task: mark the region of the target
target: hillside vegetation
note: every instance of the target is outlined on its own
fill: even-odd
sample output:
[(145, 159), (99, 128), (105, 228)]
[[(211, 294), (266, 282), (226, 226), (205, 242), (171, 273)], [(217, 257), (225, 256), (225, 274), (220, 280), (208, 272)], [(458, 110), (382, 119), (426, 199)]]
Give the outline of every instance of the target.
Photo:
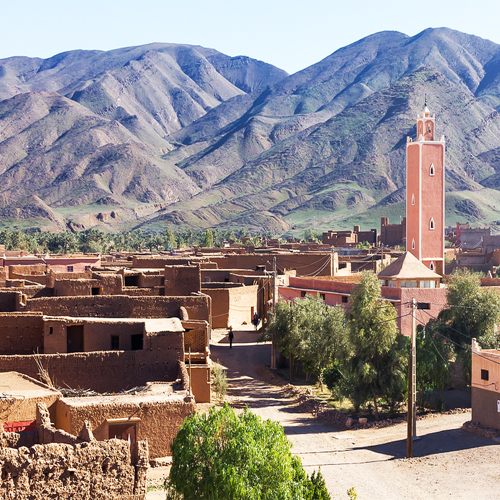
[(213, 228), (302, 234), (305, 228), (323, 229), (347, 227), (356, 222), (378, 228), (380, 216), (389, 215), (397, 222), (404, 213), (405, 164), (406, 136), (415, 137), (416, 115), (422, 111), (425, 98), (432, 113), (436, 114), (437, 135), (446, 137), (447, 163), (446, 223), (454, 224), (455, 220), (488, 223), (500, 219), (500, 46), (477, 37), (443, 28), (429, 29), (411, 38), (399, 32), (380, 32), (341, 49), (316, 64), (290, 76), (271, 65), (245, 57), (230, 57), (205, 47), (168, 44), (153, 44), (110, 51), (71, 51), (46, 60), (21, 57), (0, 60), (0, 213), (3, 225), (21, 228), (35, 227), (52, 230), (98, 228), (111, 231), (138, 228), (151, 232), (169, 227), (180, 230)]

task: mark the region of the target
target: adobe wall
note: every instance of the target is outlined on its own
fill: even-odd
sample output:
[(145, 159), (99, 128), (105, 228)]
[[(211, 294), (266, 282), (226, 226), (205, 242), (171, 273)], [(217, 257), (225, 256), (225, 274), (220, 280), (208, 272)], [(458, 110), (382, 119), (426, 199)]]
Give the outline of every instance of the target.
[(180, 317), (180, 307), (183, 306), (191, 319), (209, 320), (210, 307), (208, 298), (203, 296), (173, 297), (158, 297), (152, 296), (136, 297), (120, 295), (112, 296), (100, 296), (74, 297), (55, 297), (28, 299), (26, 306), (18, 306), (19, 311), (39, 311), (49, 316), (92, 317), (125, 318), (157, 318)]
[[(118, 397), (104, 403), (93, 403), (85, 404), (84, 398), (78, 398), (83, 404), (73, 405), (69, 404), (63, 399), (59, 401), (56, 414), (56, 426), (72, 434), (77, 434), (87, 420), (90, 424), (94, 437), (100, 441), (108, 439), (109, 430), (106, 419), (123, 419), (130, 416), (136, 419), (137, 440), (148, 440), (149, 458), (157, 458), (171, 455), (171, 445), (177, 433), (185, 418), (195, 413), (195, 404), (193, 400), (185, 401), (177, 397), (172, 400), (166, 395), (164, 400), (158, 399), (149, 402), (146, 398), (134, 397)], [(107, 398), (101, 398), (103, 402)]]
[(173, 266), (166, 266), (164, 272), (164, 276), (165, 296), (187, 296), (194, 292), (201, 292), (201, 273), (199, 265), (191, 266), (181, 266), (175, 265)]
[(252, 319), (252, 311), (257, 311), (257, 297), (258, 285), (253, 285), (251, 286), (246, 286), (229, 289), (229, 310), (228, 327), (232, 325), (234, 327), (238, 326), (244, 323), (250, 324)]
[(21, 290), (6, 290), (4, 289), (0, 291), (0, 312), (12, 312), (17, 310), (21, 297), (23, 293)]
[[(144, 334), (144, 322), (139, 322), (133, 323), (125, 321), (121, 322), (101, 320), (102, 322), (91, 322), (83, 321), (79, 322), (73, 318), (46, 318), (44, 321), (44, 354), (67, 353), (67, 326), (71, 325), (80, 324), (84, 324), (84, 338), (83, 347), (85, 352), (96, 351), (103, 351), (112, 350), (111, 340), (111, 336), (115, 335), (119, 337), (119, 350), (131, 350), (132, 347), (131, 336), (134, 335)], [(178, 340), (173, 343), (178, 345), (180, 341)]]
[(47, 270), (47, 266), (48, 265), (44, 264), (20, 265), (12, 265), (8, 267), (9, 273), (9, 278), (14, 279), (16, 278), (16, 275), (44, 276)]
[(150, 257), (152, 256), (134, 256), (132, 258), (132, 267), (138, 269), (162, 269), (166, 266), (181, 265), (189, 265), (197, 263), (206, 262), (208, 258), (204, 257), (188, 256), (184, 257), (178, 256)]
[(99, 289), (99, 295), (117, 295), (121, 294), (124, 287), (124, 281), (122, 273), (93, 273), (92, 276), (93, 279), (97, 279)]
[(30, 354), (42, 350), (43, 328), (43, 319), (41, 313), (0, 313), (0, 354)]
[(164, 286), (164, 274), (158, 275), (148, 274), (144, 274), (140, 273), (138, 277), (138, 286), (141, 288), (147, 288), (160, 286)]
[(212, 289), (204, 288), (203, 293), (211, 297), (212, 301), (212, 328), (227, 328), (229, 325), (229, 289), (221, 289), (223, 288)]
[(191, 371), (191, 382), (192, 394), (194, 395), (196, 403), (209, 403), (211, 400), (211, 369), (210, 365), (204, 364), (192, 364), (190, 369), (188, 365), (188, 372)]
[(69, 444), (53, 443), (44, 445), (36, 444), (30, 448), (22, 447), (20, 449), (0, 447), (0, 465), (3, 479), (0, 483), (0, 498), (7, 499), (23, 500), (55, 498), (59, 499), (84, 500), (91, 498), (106, 500), (111, 500), (134, 494), (136, 469), (131, 463), (129, 447), (127, 442), (122, 440), (113, 440), (104, 442), (81, 443), (74, 446)]
[(333, 273), (332, 268), (333, 264), (331, 260), (325, 267), (326, 262), (332, 257), (332, 252), (316, 252), (314, 253), (291, 253), (281, 254), (267, 253), (234, 255), (228, 254), (221, 257), (210, 257), (210, 261), (217, 263), (219, 269), (256, 269), (257, 266), (265, 266), (268, 272), (272, 270), (272, 266), (273, 258), (276, 257), (278, 268), (284, 270), (297, 269), (297, 275), (305, 275), (318, 273), (321, 276), (332, 276)]
[(82, 279), (68, 279), (62, 280), (56, 279), (53, 286), (54, 290), (54, 296), (79, 296), (92, 295), (92, 287), (97, 287), (97, 282), (94, 282), (94, 280)]
[(489, 428), (500, 429), (500, 414), (498, 410), (498, 402), (500, 399), (500, 393), (495, 391), (488, 390), (478, 387), (471, 386), (471, 393), (472, 421)]
[(178, 361), (183, 359), (184, 355), (183, 351), (179, 345), (172, 345), (170, 349), (166, 347), (158, 349), (148, 348), (144, 350), (130, 351), (114, 351), (62, 354), (56, 354), (0, 356), (0, 372), (15, 371), (25, 374), (39, 380), (39, 368), (37, 362), (41, 364), (48, 372), (53, 384), (58, 387), (87, 388), (99, 392), (116, 392), (145, 384), (150, 381), (172, 381), (178, 378)]

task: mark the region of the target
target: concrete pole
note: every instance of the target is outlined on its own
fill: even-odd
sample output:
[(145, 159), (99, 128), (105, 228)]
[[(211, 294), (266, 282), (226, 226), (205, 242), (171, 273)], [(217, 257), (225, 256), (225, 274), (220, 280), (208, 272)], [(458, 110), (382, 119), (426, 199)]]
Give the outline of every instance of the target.
[(407, 457), (409, 458), (413, 457), (413, 444), (414, 436), (416, 436), (416, 318), (415, 314), (416, 310), (416, 301), (413, 297), (411, 306), (412, 312), (411, 350), (410, 353), (408, 377), (408, 405), (407, 428)]
[[(272, 310), (274, 316), (276, 304), (276, 257), (273, 257), (273, 282), (272, 287), (273, 285), (272, 302)], [(275, 369), (276, 367), (276, 351), (274, 341), (272, 342), (271, 351), (271, 369)]]

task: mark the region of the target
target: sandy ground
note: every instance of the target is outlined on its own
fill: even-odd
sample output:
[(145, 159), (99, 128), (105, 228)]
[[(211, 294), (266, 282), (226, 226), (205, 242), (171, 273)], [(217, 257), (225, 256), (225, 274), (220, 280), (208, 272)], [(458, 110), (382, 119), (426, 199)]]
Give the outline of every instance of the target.
[[(471, 418), (470, 413), (446, 414), (433, 416), (417, 421), (417, 433), (420, 439), (414, 442), (414, 458), (406, 459), (406, 422), (379, 429), (344, 430), (324, 424), (308, 413), (301, 413), (294, 400), (285, 397), (278, 387), (265, 381), (261, 365), (270, 363), (270, 344), (257, 344), (256, 332), (236, 332), (232, 350), (230, 350), (225, 332), (215, 331), (211, 346), (212, 358), (227, 368), (229, 387), (227, 398), (232, 405), (242, 409), (246, 405), (265, 419), (269, 418), (280, 422), (293, 445), (293, 453), (298, 455), (309, 473), (320, 466), (332, 499), (347, 499), (347, 489), (354, 486), (359, 500), (438, 499), (449, 498), (469, 500), (500, 499), (499, 444), (489, 439), (462, 431), (461, 425)], [(148, 500), (164, 498), (164, 492), (148, 493)], [(166, 473), (156, 469), (151, 469), (152, 474)]]

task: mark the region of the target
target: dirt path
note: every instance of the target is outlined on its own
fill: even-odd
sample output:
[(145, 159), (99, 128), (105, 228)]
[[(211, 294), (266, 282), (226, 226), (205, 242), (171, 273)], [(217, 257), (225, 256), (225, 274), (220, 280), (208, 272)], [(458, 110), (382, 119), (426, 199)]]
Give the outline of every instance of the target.
[(300, 456), (308, 473), (320, 466), (333, 499), (347, 499), (346, 490), (354, 485), (359, 500), (400, 500), (405, 498), (422, 499), (448, 498), (470, 500), (500, 499), (499, 445), (492, 440), (461, 431), (462, 423), (470, 419), (470, 413), (437, 416), (419, 421), (417, 429), (420, 439), (414, 443), (415, 458), (406, 460), (406, 423), (382, 429), (344, 430), (323, 424), (310, 414), (300, 412), (293, 400), (282, 395), (280, 388), (263, 381), (261, 366), (270, 362), (270, 344), (256, 344), (257, 336), (254, 332), (235, 332), (235, 340), (231, 350), (224, 333), (215, 331), (211, 349), (213, 358), (227, 368), (229, 384), (228, 398), (233, 406), (242, 407), (247, 405), (262, 417), (280, 421), (293, 445), (293, 452)]

